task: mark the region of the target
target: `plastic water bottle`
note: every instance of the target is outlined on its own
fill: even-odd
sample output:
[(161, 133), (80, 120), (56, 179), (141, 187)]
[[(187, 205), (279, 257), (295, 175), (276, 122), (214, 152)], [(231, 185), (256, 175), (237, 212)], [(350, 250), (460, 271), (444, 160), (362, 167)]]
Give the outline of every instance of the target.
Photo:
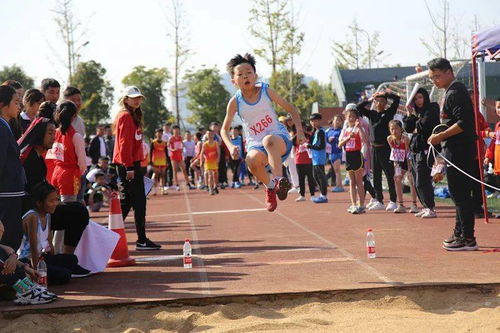
[(367, 231), (366, 241), (367, 255), (369, 259), (373, 259), (376, 258), (375, 243), (375, 237), (373, 232), (371, 228), (370, 227)]
[(41, 256), (38, 263), (37, 267), (37, 271), (39, 276), (38, 280), (38, 284), (46, 288), (47, 288), (47, 266), (44, 260), (44, 258), (45, 257)]
[(191, 245), (189, 239), (186, 239), (183, 248), (183, 260), (184, 268), (192, 268), (192, 250)]

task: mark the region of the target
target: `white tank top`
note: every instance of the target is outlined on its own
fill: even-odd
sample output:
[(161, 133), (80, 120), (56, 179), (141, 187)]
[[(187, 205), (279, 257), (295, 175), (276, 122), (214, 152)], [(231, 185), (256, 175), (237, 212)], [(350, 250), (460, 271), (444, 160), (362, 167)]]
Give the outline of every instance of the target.
[(279, 122), (275, 111), (273, 107), (271, 99), (268, 94), (267, 89), (268, 85), (265, 83), (257, 83), (256, 87), (260, 87), (258, 100), (253, 104), (246, 101), (243, 96), (240, 89), (236, 92), (237, 112), (241, 119), (246, 140), (247, 151), (250, 147), (257, 146), (262, 146), (262, 141), (265, 136), (270, 135), (284, 135), (288, 137), (288, 133), (284, 125)]
[[(46, 216), (46, 226), (43, 230), (40, 217), (35, 210), (30, 210), (24, 214), (23, 219), (27, 216), (34, 213), (37, 218), (37, 242), (38, 240), (37, 247), (38, 253), (41, 253), (45, 249), (49, 249), (49, 243), (48, 239), (51, 226), (50, 227), (51, 221), (51, 215), (47, 213)], [(31, 259), (30, 243), (29, 240), (28, 233), (25, 233), (23, 236), (22, 242), (18, 250), (18, 254), (19, 258), (26, 258)]]

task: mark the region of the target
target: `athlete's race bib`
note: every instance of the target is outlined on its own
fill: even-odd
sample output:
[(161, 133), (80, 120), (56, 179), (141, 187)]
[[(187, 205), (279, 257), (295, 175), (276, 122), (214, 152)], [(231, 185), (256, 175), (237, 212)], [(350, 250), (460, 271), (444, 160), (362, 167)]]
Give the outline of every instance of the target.
[(54, 142), (52, 148), (48, 150), (46, 155), (46, 159), (51, 159), (58, 160), (64, 162), (64, 146), (62, 143), (58, 142)]
[(181, 141), (177, 141), (175, 142), (174, 143), (174, 149), (179, 150), (183, 148), (183, 143)]
[(392, 148), (391, 150), (390, 159), (391, 161), (400, 162), (404, 162), (405, 160), (405, 155), (406, 151), (403, 149), (396, 148)]
[(256, 136), (263, 132), (263, 131), (273, 123), (273, 118), (269, 115), (267, 115), (254, 124), (249, 126), (249, 131), (250, 129), (251, 134)]
[(356, 140), (355, 138), (351, 138), (348, 142), (347, 140), (346, 146), (345, 144), (346, 149), (355, 149), (356, 147)]
[(332, 145), (328, 143), (326, 143), (325, 150), (327, 154), (331, 154), (332, 152)]

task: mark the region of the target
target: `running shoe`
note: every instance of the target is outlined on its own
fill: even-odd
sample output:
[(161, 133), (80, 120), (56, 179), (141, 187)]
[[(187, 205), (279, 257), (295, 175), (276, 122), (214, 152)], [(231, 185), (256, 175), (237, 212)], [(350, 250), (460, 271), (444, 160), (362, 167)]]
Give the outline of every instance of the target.
[(136, 241), (136, 251), (158, 250), (161, 248), (161, 245), (156, 244), (150, 240), (146, 238), (147, 239), (143, 242)]
[(458, 238), (453, 242), (443, 245), (443, 248), (448, 251), (474, 251), (478, 249), (478, 247), (475, 238), (470, 239), (466, 239), (459, 237), (461, 238)]
[(215, 187), (213, 191), (215, 194), (219, 194), (219, 191), (217, 187)]
[(47, 293), (43, 290), (34, 287), (25, 293), (21, 294), (17, 293), (14, 303), (18, 305), (33, 305), (44, 304), (49, 303), (55, 301), (57, 297), (52, 296)]
[(436, 212), (435, 211), (431, 209), (427, 209), (425, 213), (420, 216), (423, 219), (436, 218), (437, 216)]
[(299, 193), (299, 188), (297, 187), (293, 187), (288, 191), (288, 195), (289, 194)]
[(260, 188), (259, 184), (257, 183), (258, 184), (254, 184), (254, 190), (256, 190)]
[(423, 208), (422, 210), (414, 214), (415, 217), (420, 217), (427, 212), (428, 208)]
[(372, 204), (368, 210), (372, 211), (379, 210), (385, 210), (386, 208), (381, 202), (377, 201), (376, 203)]
[(271, 189), (267, 188), (265, 189), (266, 195), (266, 200), (265, 198), (266, 207), (269, 212), (273, 212), (277, 207), (276, 193), (275, 189)]
[(352, 205), (348, 207), (347, 212), (352, 213), (352, 211), (357, 209), (358, 208), (354, 205)]
[(71, 271), (71, 277), (74, 278), (80, 278), (87, 277), (93, 274), (88, 270), (78, 265)]
[(378, 202), (378, 200), (377, 200), (373, 198), (372, 198), (368, 204), (366, 206), (367, 209), (370, 209), (370, 207)]
[(176, 185), (175, 189), (176, 191), (180, 191), (180, 189), (179, 185)]
[(331, 191), (332, 192), (337, 193), (344, 192), (344, 188), (342, 187), (338, 187), (336, 186), (332, 188)]
[(386, 208), (385, 207), (386, 211), (393, 211), (397, 208), (397, 204), (395, 202), (391, 201), (390, 201)]
[(286, 177), (282, 177), (277, 180), (273, 180), (275, 181), (275, 190), (276, 194), (279, 199), (279, 200), (283, 200), (287, 199), (288, 194), (289, 189), (290, 191), (291, 185)]
[(451, 236), (443, 241), (443, 245), (447, 245), (452, 243), (456, 241), (456, 240), (460, 238), (460, 236), (455, 235), (455, 234), (454, 232)]
[(296, 198), (295, 201), (297, 202), (301, 202), (306, 201), (305, 197), (304, 196), (300, 196)]
[(357, 214), (361, 214), (366, 213), (366, 208), (364, 206), (360, 206), (356, 208), (356, 212)]
[(328, 201), (327, 197), (321, 196), (317, 197), (316, 196), (315, 200), (312, 201), (315, 203), (328, 203)]
[(418, 207), (414, 204), (412, 204), (410, 208), (409, 213), (413, 213), (414, 214), (419, 212), (419, 211)]
[(406, 208), (402, 205), (398, 205), (398, 207), (392, 211), (395, 213), (405, 213), (407, 212)]

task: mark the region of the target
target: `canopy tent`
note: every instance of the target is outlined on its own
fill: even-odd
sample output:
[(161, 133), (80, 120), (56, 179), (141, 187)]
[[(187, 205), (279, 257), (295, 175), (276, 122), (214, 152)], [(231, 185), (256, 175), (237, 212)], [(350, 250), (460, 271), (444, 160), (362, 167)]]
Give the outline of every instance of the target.
[[(473, 84), (473, 97), (474, 111), (476, 132), (479, 137), (480, 131), (478, 124), (478, 119), (479, 109), (481, 104), (479, 99), (478, 84), (478, 72), (477, 59), (479, 58), (483, 59), (488, 58), (494, 61), (496, 57), (500, 55), (500, 26), (495, 27), (477, 32), (472, 37), (472, 62)], [(483, 184), (481, 184), (481, 190), (483, 198), (484, 207), (485, 223), (489, 222), (488, 216), (487, 203), (485, 192), (485, 188)], [(477, 149), (480, 177), (481, 181), (484, 181), (482, 162), (480, 156), (480, 144), (478, 138), (477, 143)]]

